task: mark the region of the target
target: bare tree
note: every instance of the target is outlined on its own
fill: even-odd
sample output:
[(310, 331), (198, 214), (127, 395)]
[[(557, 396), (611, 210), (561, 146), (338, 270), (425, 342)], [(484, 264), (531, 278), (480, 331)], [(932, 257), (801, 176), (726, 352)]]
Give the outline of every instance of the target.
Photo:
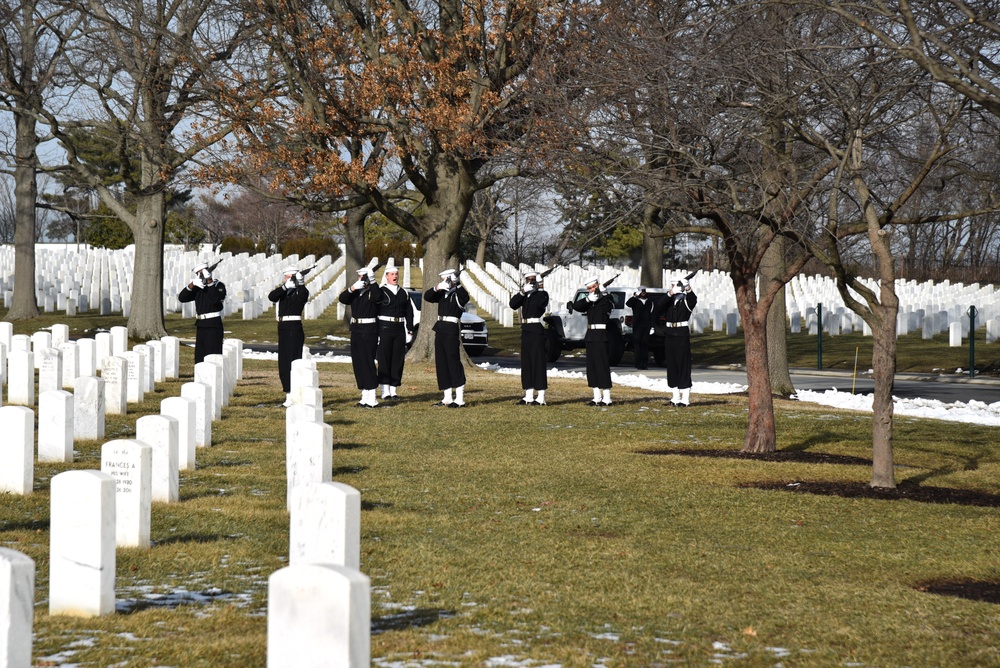
[[(163, 319), (163, 251), (167, 188), (182, 167), (229, 132), (208, 112), (218, 93), (212, 85), (224, 75), (222, 69), (237, 53), (252, 23), (226, 3), (215, 0), (181, 0), (171, 3), (148, 3), (137, 0), (76, 0), (75, 11), (86, 21), (87, 31), (73, 43), (74, 72), (81, 89), (74, 107), (75, 117), (49, 115), (48, 121), (66, 151), (69, 166), (132, 231), (136, 247), (131, 314), (127, 323), (130, 337), (154, 339), (165, 334)], [(78, 141), (93, 133), (113, 141), (118, 150), (120, 174), (135, 209), (126, 206), (102, 181), (94, 168), (81, 158)], [(244, 92), (261, 93), (261, 86), (251, 83), (247, 73)]]
[(35, 271), (36, 207), (38, 192), (36, 176), (39, 168), (38, 147), (45, 140), (37, 132), (38, 120), (43, 111), (44, 97), (55, 82), (64, 58), (66, 42), (76, 29), (79, 21), (58, 4), (44, 0), (23, 0), (19, 2), (9, 2), (0, 7), (0, 108), (13, 116), (14, 144), (7, 173), (13, 175), (15, 199), (15, 280), (13, 301), (7, 315), (8, 320), (30, 319), (39, 316), (35, 293)]

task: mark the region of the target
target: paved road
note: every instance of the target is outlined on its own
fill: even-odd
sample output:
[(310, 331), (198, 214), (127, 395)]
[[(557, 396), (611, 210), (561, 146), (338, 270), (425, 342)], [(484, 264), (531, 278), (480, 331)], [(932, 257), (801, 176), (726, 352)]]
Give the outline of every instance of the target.
[[(982, 378), (970, 379), (968, 375), (899, 373), (896, 377), (894, 395), (903, 398), (917, 398), (934, 399), (949, 403), (974, 400), (991, 403), (1000, 401), (1000, 378)], [(850, 372), (827, 370), (794, 369), (791, 374), (795, 388), (821, 391), (834, 388), (842, 392), (855, 392), (861, 394), (873, 392), (873, 382), (869, 376), (859, 376), (855, 382)], [(692, 371), (693, 380), (697, 382), (747, 384), (746, 373), (744, 368), (696, 367)], [(580, 356), (562, 357), (551, 366), (560, 370), (585, 372), (585, 357)], [(506, 367), (520, 367), (520, 359), (516, 356), (495, 356), (485, 355), (473, 358), (476, 363), (488, 363)], [(644, 374), (652, 378), (666, 378), (666, 369), (654, 368), (639, 372), (630, 366), (622, 365), (611, 369), (617, 374)], [(309, 346), (314, 353), (350, 354), (348, 347), (333, 347)], [(265, 344), (248, 344), (247, 349), (275, 352), (278, 346)]]

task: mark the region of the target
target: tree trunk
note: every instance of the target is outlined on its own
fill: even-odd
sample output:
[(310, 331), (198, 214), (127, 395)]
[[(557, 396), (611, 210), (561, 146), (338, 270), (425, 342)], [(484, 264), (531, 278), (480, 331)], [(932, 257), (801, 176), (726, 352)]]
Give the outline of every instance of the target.
[(773, 402), (768, 365), (768, 353), (766, 317), (759, 313), (753, 278), (737, 277), (736, 294), (738, 307), (741, 315), (744, 333), (748, 386), (748, 427), (742, 451), (749, 453), (767, 453), (774, 452), (776, 448), (776, 431)]
[(650, 236), (649, 232), (643, 231), (643, 239), (640, 283), (645, 286), (659, 288), (663, 287), (663, 263), (664, 241), (663, 236)]
[[(131, 296), (131, 309), (127, 324), (129, 337), (140, 341), (158, 339), (166, 335), (164, 323), (163, 292), (164, 264), (163, 259), (165, 200), (164, 194), (162, 190), (138, 198), (135, 218), (128, 223), (135, 239), (135, 257)], [(237, 275), (239, 267), (222, 267), (223, 272), (228, 270), (233, 276)]]
[(869, 220), (869, 239), (879, 265), (880, 288), (879, 305), (872, 309), (875, 316), (877, 328), (873, 328), (873, 415), (872, 432), (873, 452), (872, 487), (895, 488), (893, 452), (893, 394), (896, 359), (898, 298), (895, 292), (895, 269), (891, 252), (889, 234), (878, 228), (875, 222)]
[(487, 246), (487, 242), (485, 238), (479, 241), (477, 248), (475, 260), (476, 264), (480, 267), (485, 267), (485, 255)]
[(17, 114), (16, 119), (15, 210), (15, 264), (13, 301), (5, 319), (10, 321), (32, 319), (39, 315), (35, 291), (35, 250), (37, 186), (36, 177), (36, 151), (38, 143), (35, 131), (35, 122), (30, 114)]
[(346, 253), (345, 260), (349, 278), (359, 268), (367, 264), (365, 249), (365, 222), (372, 209), (368, 205), (348, 210), (344, 217), (344, 237)]
[[(768, 368), (772, 394), (786, 397), (795, 392), (788, 369), (785, 287), (783, 286), (777, 293), (766, 315)], [(777, 236), (771, 243), (765, 252), (760, 265), (760, 289), (765, 289), (771, 279), (783, 278), (786, 269), (785, 259), (786, 241), (784, 237)]]

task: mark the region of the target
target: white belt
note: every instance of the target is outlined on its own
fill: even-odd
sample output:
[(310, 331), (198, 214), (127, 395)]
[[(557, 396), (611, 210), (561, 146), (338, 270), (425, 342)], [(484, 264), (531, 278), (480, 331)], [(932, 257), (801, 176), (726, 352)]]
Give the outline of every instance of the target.
[(588, 329), (599, 330), (601, 330), (606, 329), (607, 325), (605, 324), (592, 324), (588, 326)]
[(438, 321), (441, 321), (459, 324), (460, 320), (458, 317), (450, 316), (438, 316)]
[(351, 322), (355, 324), (372, 324), (377, 322), (377, 318), (351, 318)]
[(690, 325), (686, 320), (681, 322), (665, 322), (664, 325), (669, 328), (687, 327)]
[(217, 317), (221, 317), (223, 314), (222, 310), (217, 312), (201, 314), (198, 314), (197, 317), (198, 320), (208, 319)]
[(378, 320), (387, 322), (400, 323), (405, 322), (405, 318), (399, 317), (383, 316), (379, 315)]
[(533, 324), (540, 323), (542, 322), (541, 318), (527, 318), (522, 320), (522, 324)]
[(302, 321), (302, 315), (288, 315), (286, 316), (281, 316), (279, 320), (282, 322), (291, 321)]

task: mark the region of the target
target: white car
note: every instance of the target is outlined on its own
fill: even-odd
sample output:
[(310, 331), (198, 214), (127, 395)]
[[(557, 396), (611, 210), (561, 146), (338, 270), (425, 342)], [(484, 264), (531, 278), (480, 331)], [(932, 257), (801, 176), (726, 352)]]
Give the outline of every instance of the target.
[[(470, 356), (478, 356), (484, 353), (488, 345), (488, 332), (485, 319), (467, 310), (462, 313), (460, 321), (461, 336), (464, 348)], [(423, 293), (417, 290), (407, 290), (414, 308), (414, 335), (419, 325)], [(470, 301), (466, 308), (475, 308)]]
[[(580, 288), (566, 307), (549, 313), (543, 319), (546, 325), (547, 358), (549, 362), (555, 362), (564, 350), (570, 350), (585, 347), (584, 337), (587, 331), (587, 314), (572, 310), (571, 304), (589, 293), (585, 288)], [(609, 360), (612, 365), (620, 364), (624, 351), (623, 327), (626, 314), (632, 312), (624, 306), (627, 299), (636, 289), (610, 286), (607, 290), (613, 302), (613, 309), (610, 315), (608, 331)]]

